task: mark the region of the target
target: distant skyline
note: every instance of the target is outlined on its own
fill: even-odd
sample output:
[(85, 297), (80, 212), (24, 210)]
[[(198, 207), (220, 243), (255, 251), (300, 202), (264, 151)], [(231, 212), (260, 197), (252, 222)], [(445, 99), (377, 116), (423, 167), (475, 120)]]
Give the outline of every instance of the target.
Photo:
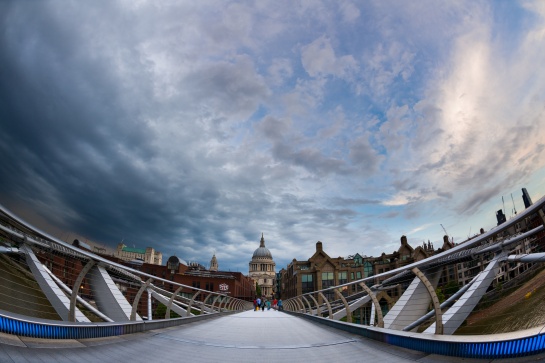
[(74, 235), (113, 248), (123, 240), (127, 246), (153, 247), (164, 254), (207, 265), (215, 252), (220, 269), (248, 273), (248, 264), (262, 234), (279, 270), (293, 259), (306, 260), (314, 253), (318, 239), (331, 257), (361, 254), (373, 256), (397, 251), (403, 234), (414, 247), (430, 240), (438, 247), (446, 230), (456, 243), (496, 225), (495, 213), (505, 205), (507, 219), (524, 208), (521, 189), (525, 187), (534, 201), (545, 195), (545, 74), (545, 1), (476, 2), (472, 1), (366, 1), (362, 2), (218, 1), (180, 2), (128, 1), (47, 2), (5, 1), (0, 3), (0, 203), (24, 219), (62, 239)]

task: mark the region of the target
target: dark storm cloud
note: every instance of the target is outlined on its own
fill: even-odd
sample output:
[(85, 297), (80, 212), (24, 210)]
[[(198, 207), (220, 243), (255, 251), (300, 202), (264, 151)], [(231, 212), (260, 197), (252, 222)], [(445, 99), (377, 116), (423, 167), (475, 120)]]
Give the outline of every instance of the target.
[(318, 176), (324, 176), (330, 174), (345, 174), (349, 171), (344, 160), (324, 155), (319, 149), (310, 147), (294, 150), (290, 144), (280, 143), (274, 146), (273, 154), (280, 160), (289, 162), (297, 166), (303, 167), (312, 173)]
[(381, 201), (379, 200), (368, 199), (354, 198), (332, 198), (332, 202), (336, 205), (352, 205), (356, 206), (369, 205), (376, 205), (381, 203)]
[(302, 138), (294, 133), (288, 122), (271, 117), (265, 117), (256, 127), (257, 131), (271, 142), (271, 148), (273, 156), (279, 161), (287, 163), (291, 165), (302, 167), (314, 174), (321, 176), (333, 173), (338, 173), (340, 174), (347, 173), (348, 169), (345, 161), (340, 159), (334, 158), (323, 154), (320, 149), (312, 147), (298, 147)]
[[(161, 245), (180, 228), (195, 232), (201, 230), (198, 222), (218, 197), (214, 186), (202, 181), (191, 185), (192, 180), (182, 181), (175, 190), (165, 193), (166, 182), (160, 180), (165, 177), (151, 165), (158, 152), (153, 144), (155, 135), (144, 120), (144, 110), (149, 107), (150, 85), (146, 78), (146, 65), (126, 63), (141, 69), (129, 84), (115, 72), (115, 65), (107, 54), (94, 54), (89, 57), (81, 56), (84, 51), (92, 51), (92, 40), (80, 38), (65, 22), (58, 22), (54, 14), (36, 4), (30, 9), (23, 10), (5, 5), (2, 20), (4, 31), (1, 38), (0, 67), (2, 74), (0, 85), (0, 117), (2, 121), (1, 147), (3, 160), (0, 187), (3, 194), (22, 198), (36, 206), (46, 200), (45, 210), (66, 216), (62, 221), (65, 227), (103, 242), (116, 243), (124, 237), (137, 243), (156, 241)], [(134, 82), (140, 85), (134, 90)]]
[(349, 146), (350, 148), (349, 156), (353, 164), (364, 170), (366, 174), (370, 175), (375, 172), (381, 159), (373, 148), (370, 144), (368, 139), (364, 137), (360, 137), (351, 141)]
[(477, 212), (480, 205), (489, 200), (493, 198), (497, 198), (500, 194), (502, 189), (502, 185), (496, 185), (493, 187), (484, 189), (476, 190), (465, 198), (462, 203), (459, 204), (457, 211), (464, 214), (471, 215)]
[(225, 113), (230, 114), (241, 114), (242, 120), (250, 116), (246, 113), (253, 111), (258, 105), (260, 100), (267, 95), (268, 91), (262, 79), (256, 75), (252, 62), (244, 57), (242, 57), (231, 63), (225, 62), (218, 62), (204, 66), (193, 72), (182, 81), (189, 91), (189, 97), (191, 101), (200, 104), (205, 104), (213, 109), (220, 110)]
[(256, 126), (256, 130), (262, 135), (266, 138), (274, 142), (280, 142), (286, 138), (290, 136), (290, 124), (288, 121), (276, 118), (271, 116), (267, 116), (260, 122)]
[[(305, 145), (308, 138), (297, 134), (290, 121), (267, 116), (256, 125), (256, 131), (270, 141), (272, 154), (279, 161), (304, 168), (317, 177), (321, 177), (333, 174), (346, 175), (361, 173), (367, 176), (372, 175), (376, 170), (379, 163), (382, 159), (371, 146), (367, 138), (359, 137), (349, 142), (348, 153), (349, 163), (343, 158), (326, 154), (321, 147), (331, 142), (327, 134), (312, 140), (319, 145), (312, 147), (304, 147), (299, 145)], [(321, 135), (323, 130), (319, 130), (317, 134)]]

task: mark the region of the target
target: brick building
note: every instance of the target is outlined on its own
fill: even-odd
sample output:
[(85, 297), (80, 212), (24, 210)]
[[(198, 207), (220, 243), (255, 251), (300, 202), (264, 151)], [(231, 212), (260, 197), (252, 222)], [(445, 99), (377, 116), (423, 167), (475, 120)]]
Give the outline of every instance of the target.
[[(279, 289), (281, 293), (281, 298), (285, 299), (306, 293), (324, 289), (380, 274), (426, 258), (454, 246), (445, 235), (443, 246), (436, 250), (430, 242), (414, 248), (408, 244), (406, 236), (402, 236), (399, 249), (390, 254), (383, 253), (378, 257), (369, 257), (358, 254), (345, 258), (341, 257), (331, 258), (323, 249), (323, 243), (319, 241), (316, 244), (316, 251), (308, 260), (304, 261), (293, 260), (286, 268), (281, 270), (279, 274)], [(395, 288), (377, 292), (377, 298), (385, 314), (396, 301), (402, 293), (403, 286), (399, 285)], [(445, 266), (446, 271), (440, 283), (445, 283), (456, 278), (455, 266)], [(349, 295), (363, 290), (360, 286), (354, 284), (344, 288), (343, 295)], [(381, 283), (386, 277), (378, 277), (365, 285), (370, 286)], [(363, 308), (359, 312), (355, 312), (355, 316), (366, 317), (370, 312)], [(333, 291), (323, 293), (329, 299), (336, 299)]]
[[(217, 258), (212, 270), (206, 268), (202, 265), (194, 262), (189, 263), (175, 256), (171, 256), (167, 261), (166, 265), (157, 265), (144, 263), (137, 266), (130, 266), (130, 262), (125, 261), (120, 263), (125, 264), (142, 272), (174, 282), (170, 283), (162, 281), (153, 281), (154, 285), (167, 291), (174, 292), (178, 287), (175, 283), (210, 291), (224, 294), (236, 298), (248, 301), (252, 301), (255, 295), (255, 287), (252, 280), (240, 272), (222, 271), (213, 271), (217, 264)], [(138, 312), (147, 315), (147, 300), (142, 298), (139, 304)], [(191, 298), (196, 292), (189, 288), (183, 288), (180, 293), (184, 297)], [(134, 289), (125, 289), (124, 293), (131, 303), (135, 293)], [(206, 297), (206, 293), (202, 293), (195, 299), (202, 302)], [(157, 301), (152, 300), (153, 305), (152, 309), (155, 313), (158, 305)], [(154, 316), (154, 318), (164, 318), (160, 316)]]

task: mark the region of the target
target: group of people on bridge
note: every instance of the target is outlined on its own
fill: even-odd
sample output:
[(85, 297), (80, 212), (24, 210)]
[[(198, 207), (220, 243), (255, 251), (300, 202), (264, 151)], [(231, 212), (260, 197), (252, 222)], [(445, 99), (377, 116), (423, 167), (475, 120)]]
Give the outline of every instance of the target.
[(272, 301), (263, 297), (258, 297), (253, 300), (254, 311), (259, 311), (260, 308), (263, 312), (266, 309), (270, 311), (271, 307), (276, 310), (282, 311), (283, 309), (283, 304), (281, 299), (277, 300), (275, 297)]

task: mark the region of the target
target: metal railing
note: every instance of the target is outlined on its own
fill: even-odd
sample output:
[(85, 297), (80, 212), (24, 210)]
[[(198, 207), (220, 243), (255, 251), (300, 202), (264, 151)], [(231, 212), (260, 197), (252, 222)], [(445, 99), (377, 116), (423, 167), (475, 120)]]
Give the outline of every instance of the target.
[[(207, 319), (216, 315), (252, 309), (251, 302), (232, 297), (228, 295), (182, 284), (128, 267), (64, 242), (28, 224), (0, 205), (0, 265), (4, 272), (0, 278), (0, 284), (7, 286), (0, 294), (0, 332), (39, 338), (68, 338), (75, 339), (126, 334), (182, 324), (192, 321)], [(152, 300), (166, 306), (164, 318), (152, 320), (151, 313)], [(148, 320), (141, 320), (137, 309), (147, 304), (140, 301), (146, 291), (148, 295)], [(170, 318), (172, 312), (180, 318)], [(164, 289), (165, 284), (174, 291)]]
[[(545, 265), (545, 196), (508, 221), (490, 230), (453, 247), (424, 259), (394, 268), (388, 271), (334, 286), (305, 293), (285, 299), (282, 304), (287, 312), (387, 343), (431, 353), (476, 358), (509, 357), (532, 354), (545, 351), (545, 337), (542, 330), (545, 326), (545, 318), (535, 306), (542, 301), (540, 289), (545, 281), (545, 272), (532, 279)], [(513, 287), (502, 293), (502, 287), (508, 280)], [(514, 296), (522, 296), (522, 301), (517, 299), (517, 308), (513, 307)], [(304, 274), (314, 273), (311, 269), (293, 273)], [(482, 318), (486, 314), (493, 314), (493, 321)], [(534, 305), (530, 300), (533, 294), (537, 296)], [(451, 291), (445, 295), (445, 289), (450, 286)], [(532, 285), (523, 285), (531, 280)], [(488, 331), (501, 331), (494, 334)]]

